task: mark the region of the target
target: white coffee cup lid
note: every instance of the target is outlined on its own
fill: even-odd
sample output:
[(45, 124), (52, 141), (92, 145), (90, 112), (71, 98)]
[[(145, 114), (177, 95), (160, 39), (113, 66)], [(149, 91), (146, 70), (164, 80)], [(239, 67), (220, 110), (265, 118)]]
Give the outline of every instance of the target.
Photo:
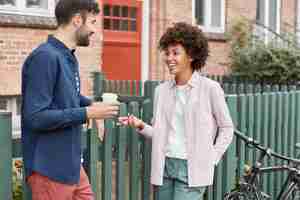
[(104, 93), (103, 92), (102, 97), (103, 102), (115, 103), (119, 103), (118, 99), (118, 95), (114, 93)]

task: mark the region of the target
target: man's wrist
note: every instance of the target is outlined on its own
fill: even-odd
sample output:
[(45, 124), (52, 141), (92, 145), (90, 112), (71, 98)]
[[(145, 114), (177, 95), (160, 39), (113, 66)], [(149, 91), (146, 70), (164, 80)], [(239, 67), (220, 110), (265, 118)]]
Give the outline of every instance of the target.
[(86, 108), (85, 106), (86, 110), (86, 119), (89, 120), (91, 119), (91, 113), (88, 105)]

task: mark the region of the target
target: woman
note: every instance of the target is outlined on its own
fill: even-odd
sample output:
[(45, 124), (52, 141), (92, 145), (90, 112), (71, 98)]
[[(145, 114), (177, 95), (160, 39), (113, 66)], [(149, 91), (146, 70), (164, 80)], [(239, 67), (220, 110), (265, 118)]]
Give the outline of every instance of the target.
[(151, 183), (155, 185), (161, 200), (180, 200), (184, 199), (193, 200), (197, 200), (202, 199), (206, 186), (213, 184), (213, 180), (214, 168), (226, 150), (232, 139), (233, 133), (233, 125), (224, 97), (224, 93), (218, 83), (200, 75), (199, 71), (205, 64), (208, 54), (208, 44), (207, 40), (199, 28), (185, 23), (176, 23), (173, 27), (168, 28), (159, 41), (159, 49), (163, 51), (164, 55), (164, 60), (173, 78), (172, 80), (164, 82), (157, 87), (155, 91), (153, 120), (152, 127), (134, 116), (124, 117), (120, 117), (119, 121), (125, 125), (129, 125), (138, 129), (138, 132), (148, 137), (152, 138), (152, 154)]

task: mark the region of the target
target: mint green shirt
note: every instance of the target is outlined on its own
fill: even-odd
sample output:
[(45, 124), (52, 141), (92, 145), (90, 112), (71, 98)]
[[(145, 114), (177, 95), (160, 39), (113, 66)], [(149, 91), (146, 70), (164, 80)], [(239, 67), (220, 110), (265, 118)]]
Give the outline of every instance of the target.
[(174, 158), (186, 159), (187, 158), (186, 147), (186, 140), (184, 126), (184, 107), (187, 101), (186, 91), (187, 89), (187, 85), (183, 85), (181, 86), (176, 86), (176, 98), (175, 111), (173, 117), (172, 116), (171, 128), (168, 134), (168, 138), (167, 151), (166, 155), (169, 157)]

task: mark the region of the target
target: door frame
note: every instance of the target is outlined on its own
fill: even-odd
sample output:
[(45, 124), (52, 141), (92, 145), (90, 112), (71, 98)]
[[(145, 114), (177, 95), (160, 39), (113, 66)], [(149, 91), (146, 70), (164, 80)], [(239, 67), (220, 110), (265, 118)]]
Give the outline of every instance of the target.
[[(151, 40), (150, 31), (150, 23), (151, 11), (150, 13), (151, 7), (150, 9), (151, 4), (149, 0), (135, 0), (141, 2), (142, 2), (142, 8), (141, 13), (142, 11), (141, 20), (141, 66), (141, 71), (140, 78), (141, 76), (141, 81), (145, 81), (150, 79), (149, 75), (150, 63), (150, 44)], [(98, 0), (100, 1), (100, 5), (103, 6), (104, 4), (104, 0)], [(120, 0), (110, 0), (112, 3), (117, 1), (118, 2)], [(103, 30), (103, 36), (104, 34), (104, 28)]]
[(145, 0), (144, 2), (143, 0), (142, 11), (142, 28), (141, 51), (141, 80), (144, 81), (148, 80), (150, 79), (149, 75), (150, 57), (150, 32), (150, 7), (150, 2), (149, 0)]

